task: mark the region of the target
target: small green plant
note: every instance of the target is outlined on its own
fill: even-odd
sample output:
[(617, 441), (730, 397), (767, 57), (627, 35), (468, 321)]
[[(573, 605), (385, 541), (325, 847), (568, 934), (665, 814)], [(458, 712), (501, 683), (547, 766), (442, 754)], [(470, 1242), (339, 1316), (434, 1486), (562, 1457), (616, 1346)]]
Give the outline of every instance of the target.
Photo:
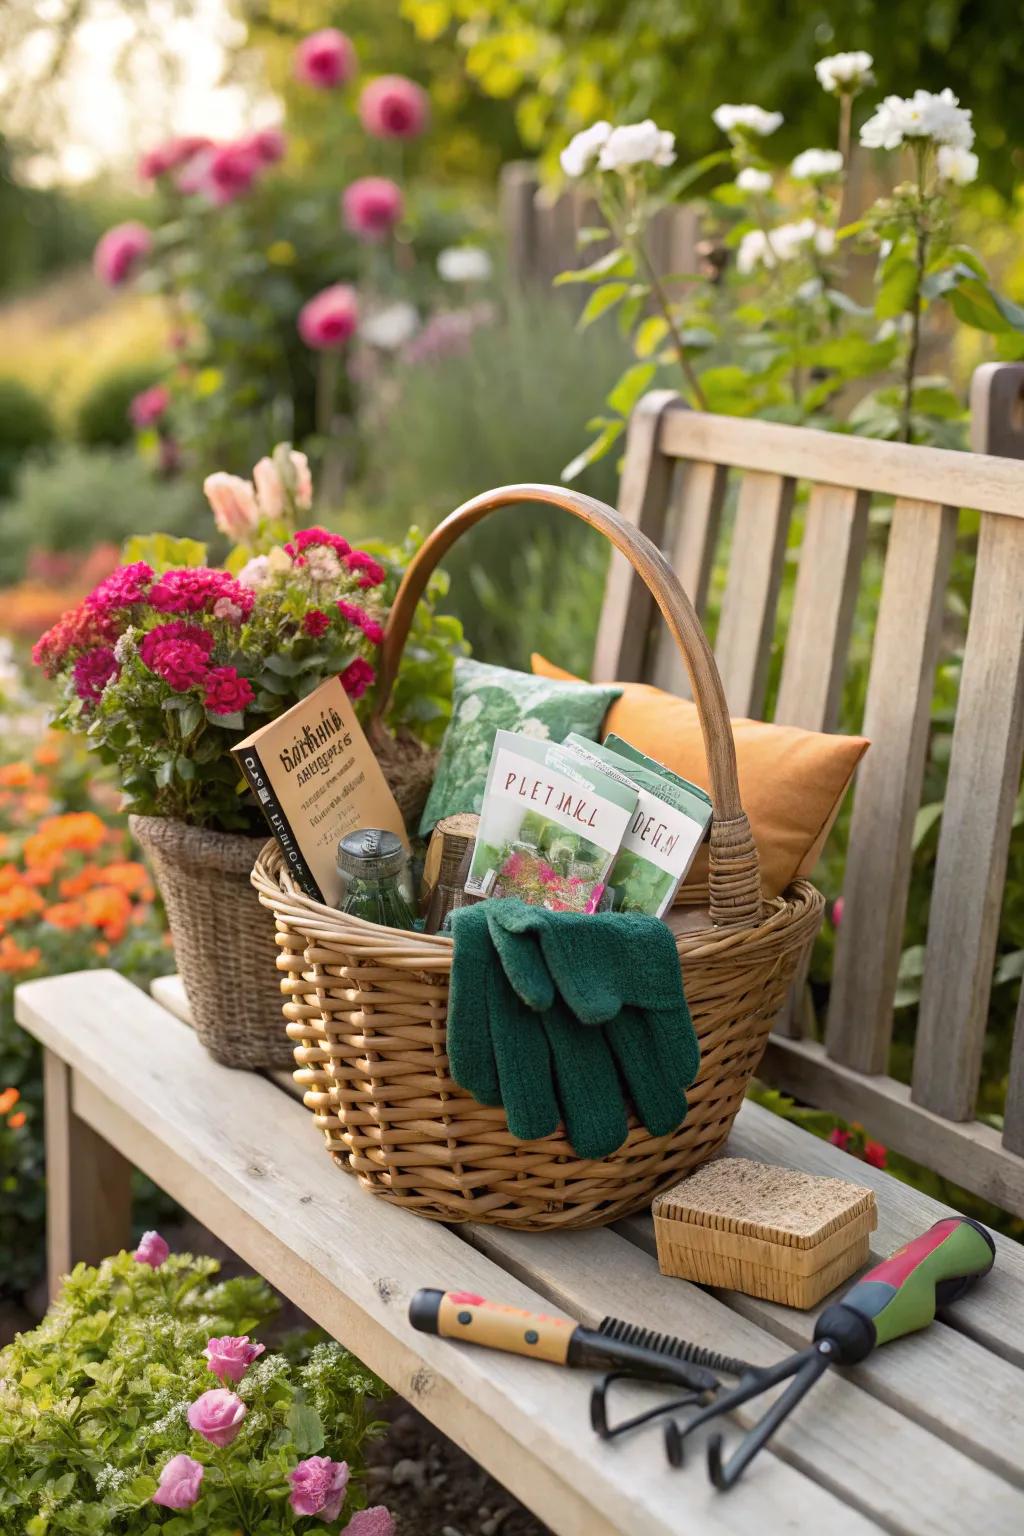
[(55, 430), (50, 412), (44, 401), (18, 380), (13, 378), (0, 378), (0, 496), (9, 494), (23, 460), (30, 452), (48, 446), (54, 438)]
[(10, 1536), (150, 1536), (164, 1529), (176, 1536), (206, 1536), (240, 1530), (251, 1536), (343, 1526), (351, 1536), (389, 1536), (391, 1521), (386, 1509), (363, 1510), (361, 1450), (376, 1428), (368, 1413), (366, 1398), (382, 1394), (383, 1386), (339, 1345), (327, 1341), (299, 1351), (298, 1364), (249, 1337), (277, 1308), (266, 1283), (253, 1277), (219, 1281), (216, 1260), (171, 1254), (157, 1233), (146, 1233), (134, 1255), (123, 1252), (94, 1268), (78, 1264), (40, 1326), (19, 1337), (0, 1354), (0, 1532)]

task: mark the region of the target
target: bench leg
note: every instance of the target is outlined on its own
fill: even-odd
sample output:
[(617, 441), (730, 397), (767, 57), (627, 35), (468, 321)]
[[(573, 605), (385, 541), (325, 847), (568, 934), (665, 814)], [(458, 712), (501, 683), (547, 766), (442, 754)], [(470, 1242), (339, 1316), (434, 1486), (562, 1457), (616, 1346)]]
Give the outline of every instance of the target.
[(94, 1264), (131, 1243), (131, 1164), (75, 1114), (71, 1103), (72, 1073), (66, 1062), (48, 1050), (44, 1050), (45, 1144), (47, 1187), (47, 1287), (51, 1300), (58, 1294), (61, 1279), (79, 1260)]

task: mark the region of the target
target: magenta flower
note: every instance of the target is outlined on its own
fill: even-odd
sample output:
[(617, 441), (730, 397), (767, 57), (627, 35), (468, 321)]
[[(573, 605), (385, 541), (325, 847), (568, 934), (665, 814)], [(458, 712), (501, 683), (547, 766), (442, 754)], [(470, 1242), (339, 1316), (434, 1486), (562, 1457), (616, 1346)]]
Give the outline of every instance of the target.
[(165, 414), (171, 403), (171, 395), (166, 386), (158, 384), (135, 395), (130, 403), (129, 414), (133, 425), (140, 430), (156, 423)]
[(219, 1377), (222, 1381), (236, 1383), (241, 1379), (247, 1369), (266, 1349), (263, 1343), (253, 1343), (248, 1336), (223, 1336), (210, 1338), (204, 1352), (207, 1358), (209, 1370)]
[(264, 166), (276, 163), (284, 157), (287, 147), (287, 141), (283, 131), (274, 125), (256, 131), (241, 141)]
[(304, 615), (302, 625), (304, 632), (312, 638), (318, 638), (324, 634), (328, 628), (330, 623), (329, 615), (318, 609), (311, 609)]
[(147, 635), (140, 649), (140, 656), (146, 666), (177, 692), (188, 692), (191, 688), (204, 684), (209, 674), (209, 649), (193, 641), (171, 638), (147, 645), (151, 637)]
[(316, 1455), (301, 1461), (288, 1475), (292, 1490), (289, 1501), (294, 1512), (301, 1516), (314, 1516), (328, 1523), (336, 1519), (340, 1513), (349, 1479), (349, 1469), (346, 1462), (336, 1462), (327, 1457)]
[(138, 174), (142, 180), (154, 180), (182, 166), (202, 150), (210, 146), (210, 140), (202, 136), (182, 136), (167, 141), (142, 155), (138, 164)]
[(340, 1531), (338, 1536), (394, 1536), (395, 1527), (392, 1515), (386, 1507), (378, 1505), (357, 1511)]
[(374, 644), (380, 644), (384, 636), (384, 629), (376, 619), (360, 606), (345, 599), (340, 599), (337, 604), (338, 610), (347, 621), (361, 629), (368, 639)]
[(187, 1416), (190, 1427), (213, 1445), (222, 1448), (231, 1444), (237, 1436), (247, 1411), (246, 1406), (236, 1394), (225, 1388), (215, 1388), (204, 1393), (189, 1407)]
[(350, 699), (358, 700), (374, 682), (376, 674), (372, 665), (361, 657), (357, 657), (340, 673), (340, 680)]
[(169, 1255), (169, 1246), (159, 1233), (153, 1230), (144, 1232), (134, 1255), (135, 1262), (147, 1265), (155, 1270), (163, 1265)]
[(199, 164), (199, 156), (192, 164), (196, 167), (195, 188), (217, 206), (226, 206), (249, 192), (264, 162), (251, 138), (218, 145)]
[(342, 348), (355, 332), (358, 320), (358, 307), (355, 289), (348, 284), (337, 284), (323, 290), (307, 302), (300, 311), (297, 323), (299, 334), (306, 345), (315, 350), (334, 350)]
[(152, 247), (152, 237), (149, 230), (138, 221), (130, 221), (109, 229), (100, 239), (94, 251), (93, 263), (94, 271), (101, 281), (112, 287), (122, 286), (131, 278), (142, 259), (149, 254)]
[(829, 1142), (844, 1151), (849, 1149), (852, 1134), (848, 1131), (836, 1126), (829, 1134), (828, 1139)]
[(382, 564), (364, 551), (360, 550), (352, 550), (345, 556), (345, 562), (350, 571), (361, 573), (358, 584), (363, 589), (379, 585), (386, 579), (386, 570)]
[(158, 1487), (151, 1500), (155, 1504), (175, 1510), (188, 1509), (196, 1503), (199, 1497), (205, 1469), (199, 1462), (184, 1453), (179, 1453), (166, 1463), (159, 1476)]
[(366, 131), (376, 137), (405, 139), (417, 137), (425, 130), (429, 117), (429, 99), (422, 87), (405, 77), (398, 75), (385, 75), (371, 82), (363, 91), (359, 104), (359, 116)]
[(73, 684), (78, 697), (86, 703), (94, 703), (99, 700), (106, 685), (119, 671), (114, 652), (110, 647), (99, 647), (81, 654), (76, 660), (73, 669)]
[(298, 530), (293, 539), (284, 546), (285, 551), (294, 559), (311, 546), (322, 545), (332, 549), (340, 557), (348, 556), (352, 548), (344, 537), (318, 526)]
[(118, 567), (99, 583), (86, 600), (88, 607), (99, 613), (107, 614), (131, 606), (144, 600), (154, 576), (154, 570), (143, 560)]
[(227, 597), (248, 617), (255, 600), (253, 592), (242, 585), (226, 571), (207, 567), (185, 567), (172, 569), (163, 573), (148, 594), (148, 602), (158, 610), (171, 613), (190, 613), (209, 612), (220, 598)]
[(354, 76), (357, 68), (357, 56), (351, 40), (337, 28), (326, 28), (305, 38), (296, 49), (293, 65), (294, 75), (300, 82), (318, 89), (332, 89), (345, 84)]
[(369, 176), (358, 179), (347, 187), (342, 196), (342, 212), (346, 227), (364, 241), (384, 240), (402, 216), (404, 204), (402, 192), (395, 182), (383, 177)]
[(227, 715), (243, 711), (254, 699), (254, 691), (250, 682), (239, 674), (235, 668), (228, 666), (211, 668), (206, 676), (204, 702), (207, 709), (211, 714)]
[(832, 925), (837, 930), (842, 923), (844, 908), (844, 898), (840, 895), (833, 903), (830, 916)]

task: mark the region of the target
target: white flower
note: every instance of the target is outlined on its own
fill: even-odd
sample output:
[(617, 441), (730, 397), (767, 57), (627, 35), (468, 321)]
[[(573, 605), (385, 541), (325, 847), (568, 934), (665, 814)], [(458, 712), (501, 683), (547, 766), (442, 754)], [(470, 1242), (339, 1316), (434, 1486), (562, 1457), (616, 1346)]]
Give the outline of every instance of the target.
[(750, 104), (722, 104), (716, 108), (712, 114), (713, 121), (720, 130), (731, 135), (735, 133), (747, 133), (762, 137), (772, 134), (783, 122), (783, 115), (779, 112), (770, 112), (758, 106)]
[(267, 555), (258, 555), (249, 560), (238, 573), (237, 578), (240, 584), (254, 591), (259, 589), (266, 584), (270, 576), (270, 563)]
[(676, 158), (674, 133), (660, 130), (651, 118), (639, 123), (620, 126), (613, 129), (600, 151), (598, 163), (601, 170), (621, 170), (637, 164), (650, 163), (660, 167), (670, 166)]
[(137, 639), (139, 631), (130, 625), (118, 638), (114, 647), (115, 660), (122, 666), (137, 652)]
[(396, 350), (410, 340), (419, 328), (419, 317), (416, 308), (408, 302), (399, 301), (366, 316), (359, 328), (361, 338), (370, 345), (386, 351)]
[(225, 596), (217, 600), (213, 608), (213, 617), (232, 623), (239, 624), (243, 617), (241, 608), (232, 602), (230, 598)]
[(809, 246), (819, 254), (828, 255), (835, 249), (835, 235), (832, 229), (816, 224), (814, 220), (808, 218), (797, 222), (781, 225), (770, 231), (752, 230), (743, 236), (737, 254), (737, 270), (743, 275), (749, 275), (759, 265), (769, 269), (799, 257)]
[(770, 255), (766, 235), (762, 229), (753, 229), (743, 235), (737, 253), (736, 264), (738, 272), (743, 275), (749, 275), (761, 264), (771, 266), (775, 265), (774, 259), (767, 259)]
[(820, 60), (815, 66), (815, 73), (822, 88), (829, 93), (854, 92), (873, 82), (872, 66), (874, 61), (872, 55), (864, 51), (853, 51), (840, 53)]
[(534, 717), (527, 717), (520, 722), (519, 733), (529, 738), (537, 740), (548, 740), (550, 735), (550, 730), (547, 724)]
[(336, 581), (341, 575), (341, 565), (334, 550), (325, 546), (315, 545), (308, 548), (307, 557), (309, 573), (314, 582), (325, 582)]
[(769, 172), (748, 166), (741, 170), (736, 179), (736, 185), (742, 191), (757, 195), (767, 194), (772, 189), (773, 179)]
[(790, 166), (790, 174), (797, 180), (816, 180), (834, 177), (842, 171), (844, 162), (842, 154), (836, 150), (808, 149), (795, 157)]
[(486, 250), (477, 246), (448, 247), (440, 252), (437, 261), (438, 274), (443, 281), (455, 283), (485, 281), (491, 277), (493, 268), (491, 259)]
[(887, 97), (861, 129), (860, 142), (864, 147), (894, 149), (909, 139), (925, 138), (936, 144), (969, 150), (975, 139), (970, 110), (960, 108), (956, 97), (948, 88), (937, 95), (918, 89), (912, 98)]
[(575, 135), (560, 155), (560, 161), (563, 172), (569, 177), (578, 177), (584, 175), (592, 166), (612, 132), (611, 123), (601, 120)]
[(978, 156), (969, 150), (955, 146), (943, 144), (939, 147), (937, 155), (937, 168), (940, 179), (959, 185), (966, 185), (976, 180), (979, 165)]

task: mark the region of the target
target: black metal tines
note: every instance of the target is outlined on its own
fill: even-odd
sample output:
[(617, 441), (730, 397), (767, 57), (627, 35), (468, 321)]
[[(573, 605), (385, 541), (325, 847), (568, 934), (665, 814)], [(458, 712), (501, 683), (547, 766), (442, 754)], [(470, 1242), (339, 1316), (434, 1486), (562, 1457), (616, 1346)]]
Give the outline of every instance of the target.
[(643, 1349), (692, 1364), (705, 1367), (715, 1372), (741, 1377), (756, 1369), (749, 1363), (673, 1336), (661, 1333), (612, 1317), (604, 1317), (597, 1330), (603, 1336), (615, 1341), (628, 1343)]

